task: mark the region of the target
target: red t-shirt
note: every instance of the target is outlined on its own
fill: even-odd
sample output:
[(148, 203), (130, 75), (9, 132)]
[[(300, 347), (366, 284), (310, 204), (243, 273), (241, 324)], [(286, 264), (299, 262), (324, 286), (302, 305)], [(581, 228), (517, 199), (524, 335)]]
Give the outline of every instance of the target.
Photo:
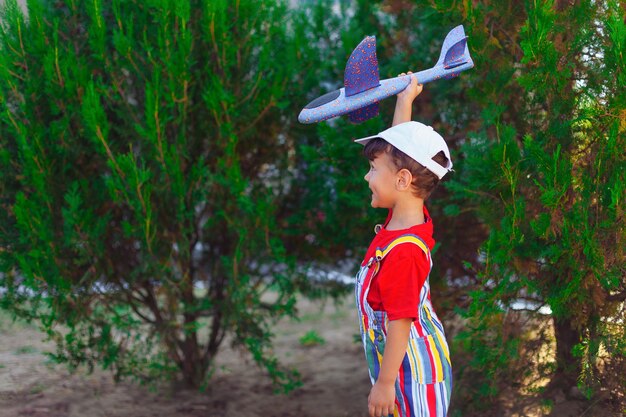
[[(368, 304), (376, 311), (385, 311), (390, 321), (404, 318), (410, 318), (414, 320), (418, 319), (418, 308), (421, 290), (430, 271), (430, 262), (422, 249), (413, 244), (404, 244), (396, 246), (382, 261), (379, 272), (372, 280), (367, 298)], [(432, 251), (435, 242), (432, 237), (433, 229), (433, 224), (425, 207), (424, 209), (425, 223), (400, 230), (388, 230), (383, 227), (374, 238), (367, 251), (363, 265), (374, 255), (376, 248), (384, 248), (396, 238), (405, 234), (414, 234), (420, 237)], [(389, 222), (391, 215), (391, 209), (384, 225)]]

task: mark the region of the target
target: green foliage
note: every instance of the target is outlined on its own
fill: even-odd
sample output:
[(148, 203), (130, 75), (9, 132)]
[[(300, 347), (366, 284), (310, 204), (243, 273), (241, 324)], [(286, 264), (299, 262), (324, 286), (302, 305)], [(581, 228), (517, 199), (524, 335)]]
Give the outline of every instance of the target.
[[(313, 288), (295, 261), (296, 250), (287, 249), (304, 225), (287, 232), (289, 217), (302, 217), (307, 208), (292, 204), (294, 175), (293, 138), (289, 132), (295, 107), (296, 86), (304, 71), (299, 62), (301, 36), (312, 37), (302, 15), (286, 25), (292, 14), (282, 1), (155, 1), (28, 2), (28, 19), (23, 16), (15, 0), (8, 0), (2, 12), (3, 25), (0, 34), (0, 112), (2, 212), (0, 216), (0, 304), (24, 319), (38, 321), (58, 347), (52, 358), (70, 365), (111, 368), (118, 378), (130, 376), (146, 382), (182, 375), (185, 382), (195, 387), (205, 385), (218, 349), (228, 334), (234, 344), (244, 346), (277, 384), (288, 389), (296, 385), (297, 374), (281, 367), (271, 352), (272, 324), (281, 316), (293, 314), (297, 290), (325, 293), (323, 286)], [(321, 10), (312, 10), (328, 32)], [(313, 47), (307, 53), (320, 54)]]
[[(455, 165), (458, 174), (446, 187), (455, 194), (449, 213), (471, 210), (490, 231), (481, 249), (482, 262), (475, 264), (477, 279), (467, 308), (460, 310), (469, 327), (459, 335), (459, 347), (470, 353), (470, 368), (462, 371), (459, 393), (465, 398), (488, 397), (495, 401), (500, 387), (514, 381), (524, 384), (523, 371), (542, 348), (554, 351), (555, 369), (537, 367), (533, 372), (553, 377), (552, 387), (570, 388), (577, 380), (584, 392), (595, 392), (601, 385), (615, 394), (624, 386), (624, 351), (614, 346), (623, 346), (626, 284), (624, 280), (624, 220), (623, 207), (626, 133), (623, 47), (625, 40), (623, 6), (615, 2), (528, 2), (519, 5), (508, 2), (479, 2), (473, 7), (465, 6), (446, 12), (447, 2), (435, 2), (437, 9), (451, 16), (460, 10), (468, 19), (472, 52), (476, 63), (470, 95), (481, 120), (462, 146)], [(536, 331), (536, 323), (546, 321), (538, 311), (542, 305), (551, 309), (554, 332)], [(529, 302), (532, 308), (511, 324), (516, 302)], [(471, 376), (471, 384), (465, 384), (466, 376)], [(553, 336), (557, 349), (551, 348)]]

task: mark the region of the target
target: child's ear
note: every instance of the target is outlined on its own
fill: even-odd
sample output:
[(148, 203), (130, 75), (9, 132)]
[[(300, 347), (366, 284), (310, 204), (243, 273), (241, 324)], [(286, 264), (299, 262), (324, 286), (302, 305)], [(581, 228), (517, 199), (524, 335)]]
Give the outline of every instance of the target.
[(398, 190), (403, 191), (410, 188), (412, 181), (413, 180), (412, 175), (409, 170), (404, 168), (399, 171), (398, 170), (396, 184), (398, 188)]

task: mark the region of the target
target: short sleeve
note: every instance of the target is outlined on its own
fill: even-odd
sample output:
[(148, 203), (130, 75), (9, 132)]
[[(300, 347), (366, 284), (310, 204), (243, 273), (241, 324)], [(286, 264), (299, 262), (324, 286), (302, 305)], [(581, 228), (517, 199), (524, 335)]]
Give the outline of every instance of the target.
[(392, 252), (384, 259), (377, 277), (380, 294), (381, 303), (388, 316), (389, 320), (395, 320), (403, 318), (410, 318), (415, 321), (419, 315), (420, 294), (430, 270), (430, 263), (422, 250), (412, 244), (408, 249), (397, 253)]

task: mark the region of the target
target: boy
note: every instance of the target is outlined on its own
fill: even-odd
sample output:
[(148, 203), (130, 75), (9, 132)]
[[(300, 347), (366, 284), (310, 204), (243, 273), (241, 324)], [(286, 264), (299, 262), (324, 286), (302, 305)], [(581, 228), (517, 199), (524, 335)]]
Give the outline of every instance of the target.
[(411, 83), (398, 97), (392, 127), (374, 136), (355, 141), (365, 146), (364, 153), (370, 161), (370, 170), (365, 177), (372, 192), (371, 206), (390, 209), (384, 226), (377, 225), (374, 238), (357, 275), (356, 294), (361, 333), (370, 375), (373, 386), (367, 398), (370, 417), (393, 416), (446, 416), (450, 398), (452, 377), (448, 348), (443, 327), (431, 305), (428, 276), (432, 265), (430, 250), (434, 247), (433, 224), (423, 204), (440, 180), (452, 167), (448, 148), (443, 138), (430, 127), (410, 120), (412, 102), (422, 89), (413, 76)]

